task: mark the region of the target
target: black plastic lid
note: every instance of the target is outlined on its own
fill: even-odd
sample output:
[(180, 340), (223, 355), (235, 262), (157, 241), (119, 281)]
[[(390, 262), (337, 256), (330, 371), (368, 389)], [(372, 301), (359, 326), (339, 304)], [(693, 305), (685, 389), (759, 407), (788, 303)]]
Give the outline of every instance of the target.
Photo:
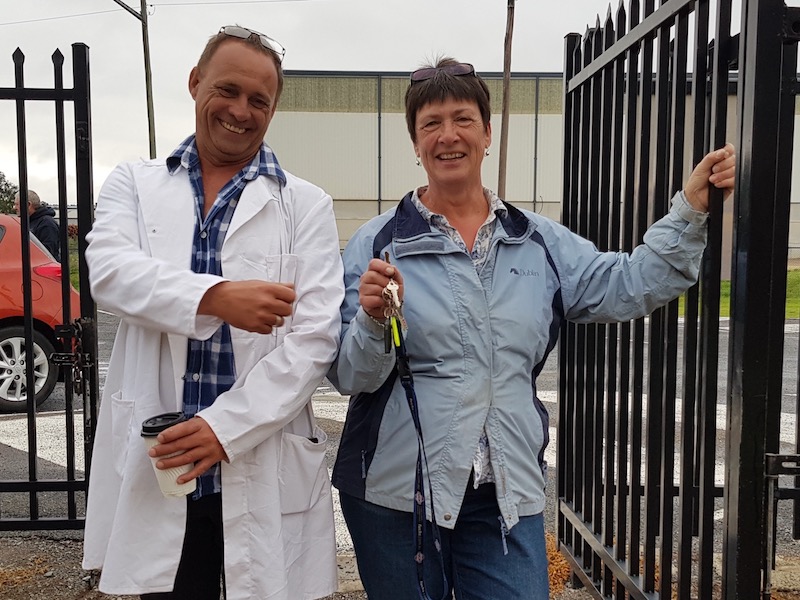
[(142, 428), (141, 435), (146, 437), (155, 436), (166, 429), (172, 426), (187, 420), (185, 415), (181, 412), (171, 412), (162, 414), (149, 418), (142, 423)]

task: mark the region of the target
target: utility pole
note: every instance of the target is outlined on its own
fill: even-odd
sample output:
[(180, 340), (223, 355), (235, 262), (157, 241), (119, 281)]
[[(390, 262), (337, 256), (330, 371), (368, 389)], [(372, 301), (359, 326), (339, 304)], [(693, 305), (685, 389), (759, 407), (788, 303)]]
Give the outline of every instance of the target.
[(511, 54), (513, 30), (515, 0), (508, 0), (507, 19), (504, 53), (504, 69), (502, 91), (503, 89), (502, 105), (501, 130), (499, 156), (498, 191), (499, 198), (506, 199), (506, 174), (507, 156), (509, 111), (510, 105), (510, 82)]
[(142, 25), (142, 32), (144, 59), (146, 93), (147, 107), (149, 140), (150, 158), (156, 158), (156, 150), (153, 99), (150, 57), (148, 25), (147, 6), (146, 0), (140, 0), (140, 12), (136, 11), (120, 0), (112, 0), (139, 20)]

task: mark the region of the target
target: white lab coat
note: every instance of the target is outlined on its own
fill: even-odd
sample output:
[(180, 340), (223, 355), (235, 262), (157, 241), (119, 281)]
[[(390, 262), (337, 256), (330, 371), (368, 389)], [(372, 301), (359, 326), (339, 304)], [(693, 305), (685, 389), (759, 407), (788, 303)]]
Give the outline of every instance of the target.
[[(309, 399), (336, 355), (340, 329), (339, 307), (343, 297), (342, 271), (332, 199), (320, 189), (287, 173), (286, 187), (264, 176), (249, 183), (243, 192), (226, 236), (222, 257), (224, 279), (278, 281), (294, 268), (297, 298), (292, 316), (278, 334), (262, 335), (231, 328), (238, 379), (232, 389), (200, 413), (217, 435), (230, 461), (222, 464), (224, 559), (228, 600), (293, 600), (319, 598), (335, 592), (337, 584), (336, 547), (330, 486), (325, 460), (326, 435), (314, 422)], [(171, 591), (179, 562), (185, 526), (186, 501), (162, 496), (139, 430), (144, 419), (159, 413), (181, 410), (188, 337), (206, 339), (222, 324), (218, 318), (196, 315), (203, 293), (223, 278), (190, 272), (190, 257), (195, 216), (193, 192), (185, 170), (170, 176), (162, 160), (120, 164), (102, 187), (86, 254), (93, 294), (99, 305), (121, 316), (105, 385), (91, 466), (83, 565), (84, 569), (102, 569), (99, 590), (115, 595)]]

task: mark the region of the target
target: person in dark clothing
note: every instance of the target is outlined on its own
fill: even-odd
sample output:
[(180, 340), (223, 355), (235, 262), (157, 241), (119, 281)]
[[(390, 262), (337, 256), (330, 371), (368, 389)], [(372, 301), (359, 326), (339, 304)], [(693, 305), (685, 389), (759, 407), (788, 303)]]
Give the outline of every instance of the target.
[[(32, 190), (28, 190), (28, 209), (30, 233), (34, 235), (57, 260), (60, 261), (59, 226), (55, 219), (55, 210), (51, 207), (42, 203), (38, 194)], [(20, 202), (20, 195), (17, 193), (14, 206), (17, 215), (21, 215)]]

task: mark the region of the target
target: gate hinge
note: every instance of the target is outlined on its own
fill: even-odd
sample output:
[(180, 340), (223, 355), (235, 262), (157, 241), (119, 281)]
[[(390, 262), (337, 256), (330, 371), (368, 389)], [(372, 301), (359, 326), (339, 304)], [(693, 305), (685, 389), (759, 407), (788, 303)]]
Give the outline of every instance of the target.
[(796, 42), (800, 41), (800, 7), (784, 7), (783, 27), (782, 34), (784, 42)]
[(59, 365), (71, 365), (75, 359), (73, 353), (59, 353), (57, 352), (50, 355), (50, 359), (54, 364)]
[(76, 121), (75, 131), (76, 151), (77, 157), (80, 159), (86, 158), (90, 149), (90, 143), (89, 126), (88, 122), (82, 121)]
[(61, 339), (65, 341), (77, 338), (79, 332), (77, 326), (73, 323), (68, 324), (64, 324), (56, 326), (54, 332), (56, 337)]
[(794, 454), (777, 454), (767, 453), (765, 456), (766, 460), (765, 467), (765, 474), (769, 477), (776, 477), (780, 475), (792, 475), (796, 476), (800, 475), (800, 455)]
[(87, 353), (59, 353), (57, 352), (50, 355), (50, 359), (54, 364), (61, 365), (72, 365), (93, 366), (90, 355)]

